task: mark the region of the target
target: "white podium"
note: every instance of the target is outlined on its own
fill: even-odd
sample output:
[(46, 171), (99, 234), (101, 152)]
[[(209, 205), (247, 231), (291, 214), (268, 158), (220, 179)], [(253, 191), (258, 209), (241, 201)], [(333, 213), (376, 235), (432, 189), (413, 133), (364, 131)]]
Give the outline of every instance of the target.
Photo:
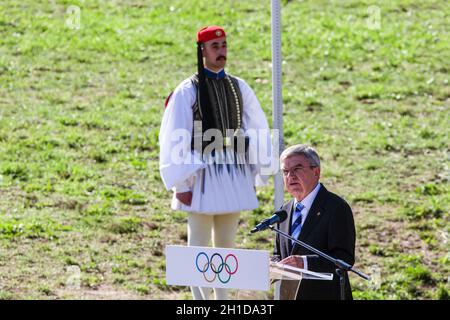
[(301, 279), (310, 279), (320, 281), (328, 281), (333, 279), (333, 274), (312, 272), (308, 270), (300, 269), (278, 263), (270, 262), (270, 256), (268, 251), (224, 248), (173, 246), (169, 244), (166, 248), (166, 284), (173, 285), (214, 288), (226, 288), (231, 290), (231, 297), (241, 300), (264, 300), (271, 299), (271, 285), (275, 285), (273, 296), (274, 299), (288, 300), (295, 299)]

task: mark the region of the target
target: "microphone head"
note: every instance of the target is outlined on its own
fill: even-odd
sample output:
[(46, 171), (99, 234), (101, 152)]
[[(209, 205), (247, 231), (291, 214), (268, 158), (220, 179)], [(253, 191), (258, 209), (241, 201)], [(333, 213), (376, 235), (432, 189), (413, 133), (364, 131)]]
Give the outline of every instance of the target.
[(280, 211), (276, 211), (274, 214), (278, 216), (279, 218), (278, 222), (280, 223), (287, 219), (288, 214), (287, 214), (286, 210), (278, 210)]
[(274, 212), (272, 216), (271, 217), (264, 220), (256, 225), (250, 232), (253, 233), (261, 231), (266, 229), (271, 225), (276, 223), (280, 223), (287, 219), (288, 213), (284, 210), (281, 210)]

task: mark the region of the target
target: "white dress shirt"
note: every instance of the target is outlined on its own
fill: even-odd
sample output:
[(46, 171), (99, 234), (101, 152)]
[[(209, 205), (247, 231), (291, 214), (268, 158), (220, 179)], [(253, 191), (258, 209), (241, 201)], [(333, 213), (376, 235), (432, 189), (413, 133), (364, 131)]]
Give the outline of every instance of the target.
[[(304, 207), (300, 213), (302, 217), (301, 224), (301, 228), (297, 228), (291, 236), (297, 240), (299, 236), (312, 205), (320, 189), (320, 182), (318, 182), (316, 186), (304, 199), (300, 201), (295, 200), (294, 203), (294, 208), (292, 220), (292, 225), (297, 218), (299, 213), (295, 211), (296, 206), (298, 202), (300, 202)], [(306, 256), (302, 256), (304, 264), (304, 269), (308, 269), (307, 258)]]

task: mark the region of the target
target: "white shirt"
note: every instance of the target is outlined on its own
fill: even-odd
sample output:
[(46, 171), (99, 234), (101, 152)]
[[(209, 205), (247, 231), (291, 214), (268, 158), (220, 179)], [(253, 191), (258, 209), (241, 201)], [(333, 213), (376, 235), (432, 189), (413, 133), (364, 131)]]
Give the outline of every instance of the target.
[[(318, 182), (315, 188), (302, 200), (300, 202), (304, 207), (300, 213), (302, 217), (301, 224), (301, 228), (297, 228), (292, 235), (293, 238), (298, 239), (301, 230), (307, 217), (309, 212), (316, 197), (320, 189), (320, 182)], [(299, 201), (295, 200), (294, 203), (294, 208), (292, 220), (292, 224), (293, 224), (298, 216), (298, 212), (296, 211), (295, 210), (296, 206)], [(308, 269), (307, 258), (303, 255), (304, 269)]]
[[(313, 203), (320, 189), (320, 183), (317, 183), (316, 187), (302, 200), (300, 202), (304, 207), (301, 212), (302, 218), (301, 226), (303, 227), (303, 225), (305, 221)], [(299, 213), (294, 210), (294, 215), (292, 219), (292, 225), (296, 219)], [(298, 238), (299, 232), (296, 232), (296, 235), (292, 234), (294, 238)], [(294, 205), (294, 209), (299, 201), (295, 200)], [(297, 229), (300, 230), (301, 228)]]
[[(188, 77), (177, 87), (170, 99), (164, 113), (159, 135), (160, 153), (160, 175), (167, 190), (172, 189), (174, 193), (172, 200), (172, 209), (199, 213), (212, 214), (252, 210), (258, 207), (254, 186), (267, 185), (269, 174), (263, 172), (264, 165), (257, 162), (253, 165), (246, 165), (247, 175), (237, 175), (237, 170), (226, 172), (220, 176), (215, 175), (213, 165), (207, 165), (196, 152), (191, 150), (191, 135), (193, 128), (193, 116), (192, 107), (195, 102), (197, 89)], [(250, 159), (260, 159), (258, 155), (272, 155), (270, 131), (265, 115), (253, 91), (244, 80), (237, 78), (242, 95), (243, 103), (243, 110), (242, 127), (246, 134), (258, 130), (258, 135), (250, 135), (249, 155)], [(176, 199), (175, 192), (192, 191), (193, 195), (191, 206), (186, 206)], [(202, 182), (205, 187), (203, 194), (201, 188)]]

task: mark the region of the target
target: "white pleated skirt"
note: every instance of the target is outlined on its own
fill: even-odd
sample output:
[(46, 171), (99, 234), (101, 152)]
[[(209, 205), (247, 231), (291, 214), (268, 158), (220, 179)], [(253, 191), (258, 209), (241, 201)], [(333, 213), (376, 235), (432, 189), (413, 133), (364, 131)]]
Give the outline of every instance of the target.
[(231, 213), (247, 210), (253, 210), (259, 206), (254, 186), (255, 174), (251, 164), (241, 164), (237, 165), (233, 163), (230, 164), (208, 164), (204, 169), (197, 171), (195, 175), (189, 179), (193, 196), (191, 206), (187, 206), (178, 201), (174, 195), (172, 199), (172, 209), (211, 215)]

